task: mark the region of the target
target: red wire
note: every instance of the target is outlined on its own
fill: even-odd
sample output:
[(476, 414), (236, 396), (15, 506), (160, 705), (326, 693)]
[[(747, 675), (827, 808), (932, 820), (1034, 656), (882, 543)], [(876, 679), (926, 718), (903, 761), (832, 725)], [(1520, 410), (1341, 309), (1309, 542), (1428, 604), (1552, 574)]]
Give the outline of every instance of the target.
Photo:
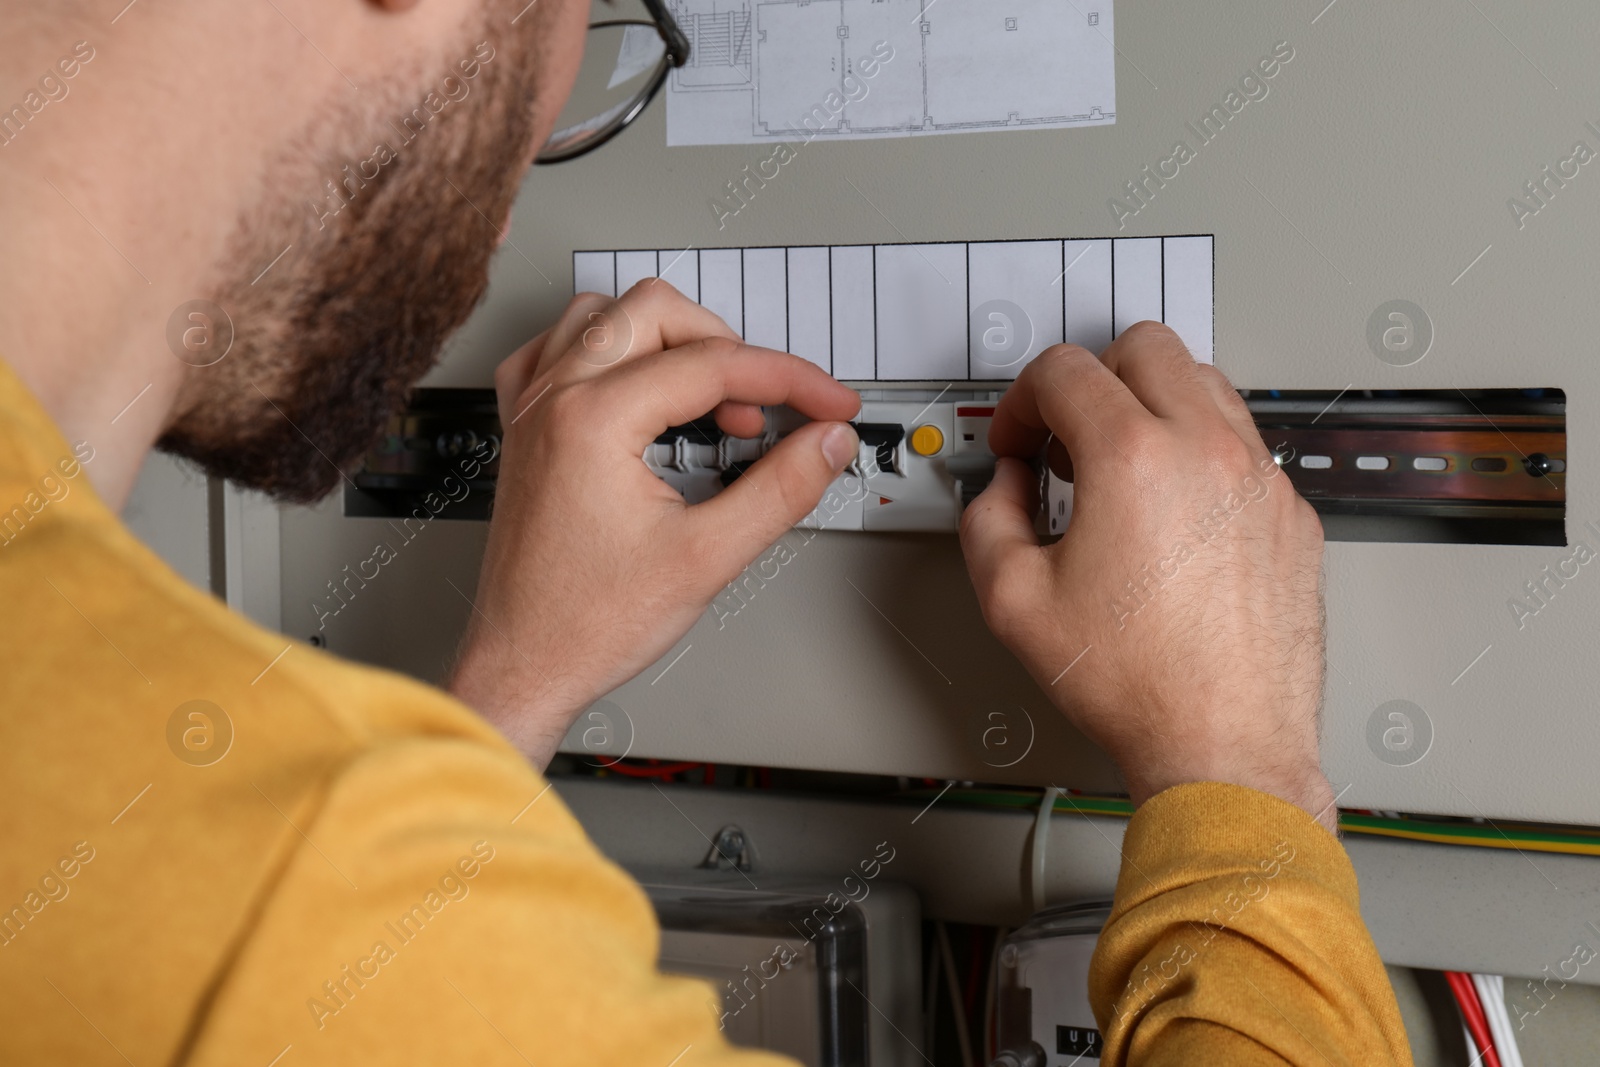
[(973, 1016), (978, 990), (980, 973), (982, 964), (981, 941), (981, 931), (975, 926), (970, 926), (968, 930), (967, 942), (970, 955), (963, 992), (963, 1004), (969, 1019)]
[[(996, 1052), (998, 1016), (999, 1012), (998, 1004), (994, 1003), (988, 1010), (989, 1022), (986, 1034), (985, 1055), (991, 1061), (995, 1058)], [(998, 986), (995, 991), (997, 997)]]
[[(619, 762), (607, 765), (606, 769), (627, 776), (645, 778), (665, 778), (703, 765), (697, 762), (682, 762), (640, 767)], [(651, 761), (653, 765), (657, 761)]]
[(1485, 1014), (1470, 975), (1462, 972), (1446, 971), (1445, 976), (1460, 1009), (1468, 1029), (1483, 1055), (1482, 1059), (1486, 1067), (1501, 1067), (1501, 1063), (1492, 1039)]

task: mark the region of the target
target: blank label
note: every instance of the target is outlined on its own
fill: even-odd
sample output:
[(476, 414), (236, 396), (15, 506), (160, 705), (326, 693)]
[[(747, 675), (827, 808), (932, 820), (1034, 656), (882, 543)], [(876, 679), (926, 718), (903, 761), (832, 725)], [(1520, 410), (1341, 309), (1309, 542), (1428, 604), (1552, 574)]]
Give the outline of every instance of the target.
[(879, 245), (876, 250), (877, 380), (967, 380), (966, 248), (963, 244), (941, 245)]
[(617, 253), (617, 295), (623, 295), (634, 285), (640, 281), (657, 276), (658, 260), (656, 251), (628, 251)]
[(787, 250), (783, 248), (751, 248), (744, 251), (744, 300), (745, 322), (744, 338), (748, 343), (785, 351), (788, 346), (787, 317)]
[(699, 285), (699, 256), (696, 250), (691, 249), (674, 252), (661, 251), (657, 253), (659, 265), (659, 277), (672, 285), (683, 295), (696, 302), (700, 302)]
[(827, 370), (831, 371), (829, 249), (825, 246), (791, 248), (787, 250), (788, 291), (789, 351)]
[(876, 380), (874, 250), (872, 246), (843, 246), (830, 248), (832, 283), (831, 301), (832, 323), (833, 374), (843, 380)]
[(1162, 238), (1118, 239), (1113, 246), (1114, 332), (1118, 335), (1129, 326), (1144, 320), (1163, 320)]
[(615, 283), (616, 255), (611, 252), (574, 252), (574, 292), (595, 292), (615, 297)]
[(1045, 348), (1062, 341), (1062, 241), (1013, 241), (968, 244), (969, 303), (974, 312), (969, 345), (971, 354), (970, 379), (990, 379), (1013, 380), (1023, 367)]
[(1165, 313), (1163, 319), (1184, 341), (1196, 361), (1213, 364), (1213, 239), (1209, 236), (1164, 238), (1164, 271)]
[(700, 303), (716, 314), (737, 333), (743, 334), (742, 249), (709, 249), (699, 252)]
[(1111, 249), (1113, 240), (1064, 241), (1063, 299), (1065, 319), (1064, 340), (1098, 354), (1113, 340)]
[(1126, 327), (1144, 319), (1164, 321), (1181, 337), (1198, 362), (1214, 362), (1214, 237), (1208, 234), (1164, 237), (634, 251), (576, 251), (573, 260), (574, 289), (617, 296), (641, 279), (660, 276), (717, 314), (751, 344), (792, 352), (846, 381), (1004, 382), (1011, 380), (1044, 349), (1063, 340), (1099, 353)]

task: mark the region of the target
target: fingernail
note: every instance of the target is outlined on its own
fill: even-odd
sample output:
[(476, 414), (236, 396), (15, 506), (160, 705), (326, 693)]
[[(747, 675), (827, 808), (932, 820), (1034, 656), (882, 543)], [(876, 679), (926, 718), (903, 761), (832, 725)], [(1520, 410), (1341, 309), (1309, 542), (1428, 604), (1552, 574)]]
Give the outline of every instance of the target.
[(845, 424), (835, 424), (826, 431), (821, 442), (822, 451), (831, 468), (835, 470), (841, 469), (855, 456), (858, 446), (858, 439), (855, 433)]

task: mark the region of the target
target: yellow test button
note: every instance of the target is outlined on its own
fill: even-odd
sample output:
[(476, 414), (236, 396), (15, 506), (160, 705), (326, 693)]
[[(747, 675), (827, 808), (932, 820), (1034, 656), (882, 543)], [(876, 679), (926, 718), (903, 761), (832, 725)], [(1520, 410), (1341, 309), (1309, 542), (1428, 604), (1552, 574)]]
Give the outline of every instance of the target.
[(931, 456), (936, 454), (942, 449), (944, 441), (944, 435), (938, 427), (930, 424), (925, 424), (915, 429), (911, 436), (911, 446), (916, 453), (923, 456)]

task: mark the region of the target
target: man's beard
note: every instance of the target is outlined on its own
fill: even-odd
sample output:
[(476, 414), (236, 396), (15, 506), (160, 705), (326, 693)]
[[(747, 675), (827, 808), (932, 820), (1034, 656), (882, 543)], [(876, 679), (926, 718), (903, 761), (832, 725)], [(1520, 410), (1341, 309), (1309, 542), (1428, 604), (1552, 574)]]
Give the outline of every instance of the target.
[[(206, 296), (226, 311), (233, 323), (233, 346), (219, 363), (194, 371), (194, 399), (157, 443), (160, 449), (195, 460), (207, 473), (294, 503), (311, 502), (328, 494), (376, 438), (416, 382), (432, 367), (446, 338), (466, 319), (487, 288), (488, 266), (529, 158), (534, 121), (532, 25), (515, 37), (486, 31), (462, 39), (459, 60), (479, 60), (479, 73), (469, 80), (457, 66), (384, 89), (387, 110), (336, 119), (306, 134), (307, 143), (268, 169), (262, 183), (264, 207), (241, 221), (229, 243), (227, 280)], [(395, 157), (381, 165), (371, 162), (379, 142)], [(473, 50), (480, 40), (495, 50), (487, 64)], [(426, 125), (402, 124), (417, 108)], [(449, 101), (434, 115), (423, 101)]]

